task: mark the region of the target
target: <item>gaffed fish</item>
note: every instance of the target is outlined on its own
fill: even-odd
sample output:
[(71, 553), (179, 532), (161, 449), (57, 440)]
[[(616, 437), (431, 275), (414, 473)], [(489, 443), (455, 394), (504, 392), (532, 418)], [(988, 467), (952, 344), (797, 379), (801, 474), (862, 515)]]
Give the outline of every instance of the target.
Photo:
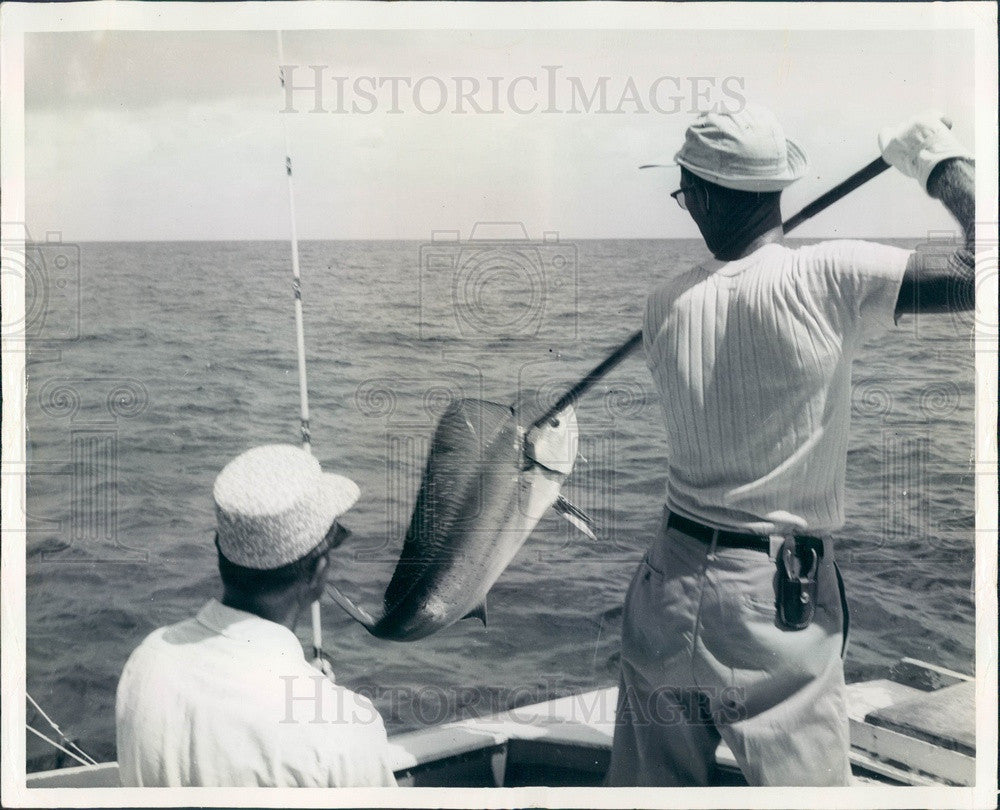
[(384, 596), (384, 611), (379, 619), (356, 605), (335, 586), (327, 586), (332, 598), (375, 637), (400, 641), (421, 639), (466, 617), (476, 617), (486, 623), (486, 595), (548, 509), (555, 504), (559, 513), (593, 537), (593, 522), (560, 495), (560, 486), (573, 469), (578, 447), (577, 420), (571, 405), (540, 427), (525, 429), (513, 407), (476, 399), (453, 401), (438, 423), (400, 558)]

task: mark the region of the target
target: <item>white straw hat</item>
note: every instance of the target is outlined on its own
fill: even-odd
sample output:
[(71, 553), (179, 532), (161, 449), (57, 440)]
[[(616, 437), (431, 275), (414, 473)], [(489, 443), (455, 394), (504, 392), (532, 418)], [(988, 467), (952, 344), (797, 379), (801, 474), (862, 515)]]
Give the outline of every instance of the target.
[(295, 446), (275, 444), (253, 448), (229, 462), (216, 478), (213, 490), (217, 523), (219, 549), (228, 560), (240, 566), (259, 570), (278, 568), (303, 557), (320, 543), (337, 517), (347, 511), (360, 496), (359, 486), (346, 477), (322, 472), (319, 462), (309, 453)]
[(639, 168), (675, 165), (682, 166), (704, 180), (735, 190), (767, 192), (781, 190), (802, 176), (808, 167), (808, 160), (803, 150), (785, 136), (782, 128), (774, 114), (762, 106), (748, 103), (741, 110), (732, 113), (714, 112), (704, 113), (687, 129), (684, 144), (672, 161), (644, 165)]

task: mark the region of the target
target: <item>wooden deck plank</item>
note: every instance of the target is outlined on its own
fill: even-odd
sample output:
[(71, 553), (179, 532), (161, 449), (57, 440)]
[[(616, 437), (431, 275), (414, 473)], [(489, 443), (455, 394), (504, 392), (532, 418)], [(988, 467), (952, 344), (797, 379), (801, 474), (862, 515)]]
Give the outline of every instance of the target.
[(865, 719), (869, 722), (971, 756), (975, 756), (975, 683), (970, 681), (959, 683), (872, 711)]
[(972, 785), (975, 781), (975, 758), (887, 728), (878, 727), (866, 722), (850, 720), (850, 725), (852, 745), (876, 759), (901, 769), (907, 769), (955, 785)]

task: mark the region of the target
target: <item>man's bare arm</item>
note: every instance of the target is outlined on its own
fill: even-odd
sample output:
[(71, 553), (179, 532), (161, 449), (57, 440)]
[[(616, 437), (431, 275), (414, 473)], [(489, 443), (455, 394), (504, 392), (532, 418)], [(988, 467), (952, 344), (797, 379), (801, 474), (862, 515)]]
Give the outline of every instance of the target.
[(964, 244), (948, 257), (935, 252), (919, 250), (912, 255), (906, 269), (897, 300), (895, 314), (934, 313), (973, 309), (975, 294), (975, 208), (974, 163), (967, 158), (951, 158), (938, 163), (931, 172), (927, 181), (927, 194), (941, 201), (958, 222), (964, 234)]

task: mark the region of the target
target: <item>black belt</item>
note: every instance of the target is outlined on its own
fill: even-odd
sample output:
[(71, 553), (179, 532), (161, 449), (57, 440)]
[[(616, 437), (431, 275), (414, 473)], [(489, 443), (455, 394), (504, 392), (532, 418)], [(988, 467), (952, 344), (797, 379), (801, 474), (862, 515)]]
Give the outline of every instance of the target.
[[(714, 529), (708, 526), (689, 519), (675, 513), (671, 512), (666, 527), (675, 529), (691, 537), (707, 544), (711, 543), (717, 531), (716, 546), (747, 549), (770, 553), (770, 537)], [(815, 548), (819, 557), (823, 557), (823, 542), (821, 538), (802, 535), (797, 535), (796, 539)]]

